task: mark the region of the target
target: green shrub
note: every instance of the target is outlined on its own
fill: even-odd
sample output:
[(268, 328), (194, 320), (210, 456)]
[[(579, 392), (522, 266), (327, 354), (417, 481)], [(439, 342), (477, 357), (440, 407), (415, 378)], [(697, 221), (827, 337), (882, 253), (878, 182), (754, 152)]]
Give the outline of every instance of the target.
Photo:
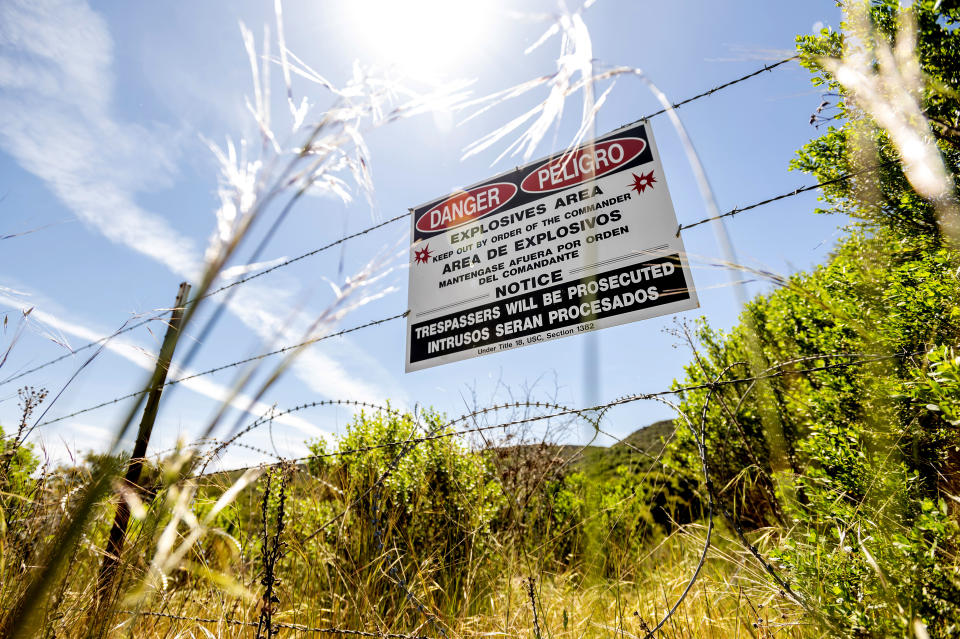
[[(782, 371), (821, 368), (817, 372), (785, 374), (748, 389), (747, 383), (720, 387), (710, 400), (705, 423), (709, 467), (724, 502), (749, 527), (776, 526), (784, 541), (778, 559), (810, 603), (852, 636), (886, 636), (908, 631), (915, 617), (927, 625), (933, 636), (952, 636), (952, 619), (960, 617), (960, 592), (956, 496), (960, 475), (956, 421), (960, 392), (955, 358), (943, 347), (922, 355), (928, 344), (954, 342), (960, 334), (960, 282), (955, 278), (957, 255), (921, 237), (911, 242), (878, 228), (871, 236), (856, 234), (839, 247), (827, 265), (789, 279), (784, 287), (750, 303), (741, 324), (726, 335), (703, 327), (698, 333), (700, 352), (683, 384), (709, 383), (735, 361), (754, 362), (754, 366), (734, 366), (727, 378), (757, 373), (777, 362), (791, 362)], [(668, 464), (696, 478), (699, 460), (690, 430), (680, 423), (676, 440), (667, 450)], [(686, 393), (682, 408), (697, 423), (708, 393), (702, 389)], [(856, 354), (870, 354), (866, 362), (850, 365)], [(820, 354), (849, 355), (832, 358)]]
[[(791, 166), (813, 174), (823, 182), (866, 168), (866, 173), (824, 186), (825, 212), (840, 212), (858, 220), (822, 267), (778, 281), (778, 289), (747, 304), (739, 324), (726, 334), (702, 324), (692, 332), (697, 351), (682, 385), (772, 373), (771, 379), (686, 392), (682, 407), (697, 429), (708, 397), (703, 423), (709, 465), (720, 500), (748, 528), (772, 527), (782, 543), (775, 557), (783, 573), (810, 606), (835, 627), (830, 634), (848, 636), (912, 636), (922, 624), (933, 638), (960, 635), (960, 434), (960, 375), (954, 349), (960, 337), (960, 254), (941, 230), (935, 207), (918, 195), (907, 180), (888, 132), (879, 127), (832, 76), (822, 57), (841, 55), (849, 37), (874, 38), (860, 26), (844, 24), (842, 30), (797, 38), (802, 63), (814, 73), (814, 85), (825, 87), (828, 103), (837, 107), (834, 126), (802, 148)], [(892, 43), (903, 25), (916, 24), (918, 57), (925, 84), (917, 98), (933, 126), (929, 144), (935, 144), (955, 182), (960, 164), (960, 144), (937, 122), (954, 117), (960, 104), (955, 88), (960, 82), (960, 10), (950, 4), (925, 0), (905, 9), (890, 0), (876, 0), (869, 5), (869, 21), (879, 39)], [(699, 478), (699, 458), (692, 432), (680, 421), (677, 436), (665, 454), (672, 469), (693, 481)]]
[[(309, 445), (315, 457), (308, 463), (308, 471), (319, 480), (307, 496), (299, 492), (289, 525), (295, 537), (313, 537), (298, 551), (316, 562), (334, 561), (348, 568), (349, 578), (377, 584), (383, 594), (380, 610), (394, 608), (406, 600), (407, 591), (423, 598), (428, 591), (440, 599), (436, 605), (449, 605), (444, 596), (456, 601), (474, 579), (476, 568), (494, 547), (491, 525), (503, 501), (500, 488), (483, 456), (467, 449), (445, 424), (442, 414), (426, 410), (416, 416), (382, 411), (374, 413), (360, 412), (347, 427), (346, 434), (331, 447), (320, 441)], [(430, 439), (415, 444), (394, 444), (430, 434)]]

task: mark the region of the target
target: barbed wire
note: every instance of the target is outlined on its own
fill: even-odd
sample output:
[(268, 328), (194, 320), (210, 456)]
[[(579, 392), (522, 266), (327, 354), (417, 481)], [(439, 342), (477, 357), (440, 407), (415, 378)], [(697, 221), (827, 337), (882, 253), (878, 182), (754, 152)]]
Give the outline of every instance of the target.
[(66, 353), (42, 364), (16, 374), (12, 376), (0, 381), (1, 386), (43, 369), (90, 348), (100, 345), (119, 335), (129, 332), (147, 324), (152, 321), (162, 319), (168, 309), (161, 313), (147, 318), (131, 325), (126, 325), (109, 335), (93, 341), (79, 347), (71, 349)]
[[(698, 578), (705, 563), (711, 543), (711, 538), (714, 526), (714, 500), (713, 493), (708, 487), (707, 496), (707, 528), (704, 544), (697, 564), (692, 575), (683, 591), (654, 628), (648, 630), (643, 639), (652, 639), (661, 628), (666, 624), (686, 598)], [(716, 383), (733, 365), (726, 368), (709, 383), (709, 387), (702, 406), (699, 432), (685, 413), (677, 406), (668, 401), (662, 400), (673, 407), (680, 417), (686, 421), (695, 443), (695, 447), (701, 462), (701, 469), (703, 473), (705, 486), (712, 486), (706, 454), (706, 420), (710, 402), (717, 387)]]
[[(670, 395), (675, 395), (729, 385), (748, 383), (790, 375), (808, 374), (880, 361), (904, 358), (924, 353), (922, 351), (893, 354), (844, 354), (819, 356), (825, 360), (840, 358), (859, 358), (855, 361), (843, 362), (799, 369), (786, 369), (790, 362), (772, 365), (769, 371), (755, 376), (719, 380), (653, 392), (625, 395), (608, 402), (587, 407), (577, 408), (564, 407), (551, 413), (526, 417), (495, 424), (489, 424), (461, 430), (446, 430), (459, 423), (485, 416), (496, 411), (522, 408), (555, 407), (560, 405), (543, 402), (510, 402), (490, 406), (466, 413), (443, 424), (440, 432), (406, 440), (385, 442), (339, 451), (334, 451), (291, 458), (281, 463), (301, 463), (315, 460), (368, 453), (379, 450), (461, 436), (532, 423), (538, 421), (568, 416), (580, 416), (590, 421), (590, 413), (598, 414), (613, 407)], [(299, 405), (272, 415), (271, 419), (326, 403), (314, 402)], [(247, 466), (214, 471), (209, 474), (232, 473), (257, 468), (265, 468), (276, 464), (256, 464)], [(267, 423), (269, 419), (260, 419), (246, 429), (251, 431), (253, 426)]]
[(776, 196), (742, 207), (738, 207), (721, 214), (704, 218), (689, 224), (679, 224), (676, 233), (677, 237), (682, 230), (689, 229), (706, 223), (715, 220), (733, 216), (771, 203), (834, 184), (846, 181), (865, 174), (874, 172), (891, 164), (891, 161), (857, 171), (851, 172), (836, 178), (810, 185), (799, 187), (793, 191)]
[[(220, 452), (232, 445), (240, 438), (260, 426), (271, 423), (276, 419), (285, 415), (311, 408), (326, 406), (351, 406), (362, 409), (369, 408), (374, 410), (398, 415), (402, 412), (391, 407), (358, 400), (336, 399), (308, 402), (278, 413), (274, 410), (255, 420), (247, 426), (241, 429), (219, 444), (206, 455), (200, 472), (194, 477), (203, 475), (206, 468)], [(284, 461), (297, 461), (296, 458)]]
[[(337, 337), (404, 317), (409, 314), (408, 310), (400, 313), (312, 339), (265, 353), (219, 366), (181, 378), (167, 381), (163, 386), (168, 386), (283, 353), (327, 339)], [(865, 174), (874, 172), (890, 164), (886, 163), (849, 173), (821, 183), (806, 186), (742, 207), (738, 207), (717, 216), (710, 216), (689, 224), (680, 224), (677, 229), (677, 236), (683, 230), (699, 226), (713, 220), (731, 216), (810, 191), (854, 178)], [(91, 406), (57, 418), (41, 422), (38, 427), (58, 422), (144, 394), (148, 390), (140, 390)], [(31, 370), (39, 370), (42, 366)]]
[(239, 285), (243, 284), (300, 261), (335, 247), (348, 241), (357, 238), (398, 221), (408, 218), (410, 213), (406, 212), (329, 243), (325, 245), (281, 262), (263, 270), (238, 279), (211, 291), (193, 301), (198, 301), (212, 296)]
[[(160, 388), (163, 388), (208, 375), (280, 354), (325, 340), (345, 335), (366, 328), (381, 324), (407, 316), (408, 310), (402, 313), (372, 321), (356, 326), (320, 336), (275, 350), (229, 363), (179, 378), (166, 381)], [(124, 395), (74, 412), (69, 414), (39, 423), (37, 427), (48, 425), (61, 421), (147, 393), (151, 389), (145, 389)]]
[[(792, 360), (775, 364), (759, 375), (724, 381), (723, 376), (740, 363), (731, 364), (711, 380), (701, 384), (670, 390), (674, 393), (703, 389), (707, 390), (702, 406), (699, 432), (677, 406), (667, 401), (687, 421), (695, 441), (707, 492), (707, 528), (705, 541), (695, 568), (683, 591), (654, 628), (648, 629), (644, 639), (652, 639), (669, 620), (692, 590), (705, 564), (711, 543), (711, 536), (714, 526), (714, 507), (720, 505), (725, 516), (737, 530), (742, 541), (768, 571), (778, 585), (797, 603), (810, 612), (810, 606), (792, 590), (790, 586), (763, 557), (755, 547), (747, 540), (735, 518), (714, 499), (714, 488), (710, 475), (706, 449), (706, 421), (710, 402), (717, 390), (726, 385), (751, 381), (751, 389), (755, 382), (761, 379), (829, 370), (882, 360), (909, 356), (915, 353), (876, 355), (853, 355), (849, 354), (823, 355), (824, 360), (833, 357), (858, 357), (857, 361), (821, 365), (800, 370), (783, 368), (796, 362)], [(379, 516), (377, 503), (380, 493), (379, 485), (398, 464), (400, 459), (420, 442), (461, 433), (444, 433), (415, 439), (409, 438), (404, 442), (405, 446), (374, 486), (344, 509), (340, 516), (330, 521), (335, 521), (373, 489), (372, 511), (373, 524), (379, 535)], [(648, 393), (625, 397), (606, 404), (578, 410), (568, 409), (557, 414), (592, 412), (620, 404), (664, 394), (660, 393)], [(406, 587), (404, 580), (398, 580), (391, 572), (391, 577), (403, 590), (436, 629), (438, 624)], [(557, 416), (536, 416), (493, 426), (498, 427)], [(467, 419), (482, 414), (485, 410), (465, 415), (457, 419)], [(531, 596), (533, 600), (534, 622), (536, 627), (536, 602), (533, 596), (531, 584)], [(540, 403), (514, 402), (511, 406), (516, 407)], [(328, 524), (319, 529), (301, 541), (308, 541)], [(486, 427), (479, 427), (471, 430), (479, 431)], [(540, 636), (539, 628), (536, 628), (536, 636)], [(382, 541), (377, 549), (382, 550)], [(438, 628), (445, 638), (446, 633)]]
[[(583, 413), (601, 408), (605, 405), (594, 407), (578, 409), (567, 408), (551, 414), (521, 419), (498, 424), (481, 426), (457, 431), (443, 432), (403, 441), (394, 441), (339, 451), (307, 455), (290, 459), (294, 463), (373, 452), (379, 450), (401, 446), (411, 443), (418, 444), (441, 439), (489, 431), (551, 418), (575, 415), (587, 418)], [(441, 431), (455, 423), (478, 417), (494, 411), (528, 407), (551, 406), (543, 403), (525, 402), (516, 402), (488, 407), (450, 421), (442, 426)], [(227, 472), (236, 472), (273, 465), (274, 464), (258, 464), (248, 466), (216, 471), (212, 474)], [(294, 407), (276, 415), (277, 416), (293, 413), (323, 402), (305, 404)], [(648, 397), (639, 397), (613, 402), (606, 407), (650, 398), (657, 394), (652, 394)], [(269, 420), (264, 420), (255, 425), (262, 425)], [(663, 391), (668, 393), (673, 391)]]
[[(312, 627), (299, 624), (284, 622), (273, 622), (272, 625), (276, 628), (290, 629), (302, 632), (368, 637), (383, 639), (431, 639), (425, 636), (420, 635), (397, 633), (386, 633), (356, 630), (334, 627)], [(258, 626), (257, 622), (225, 618), (218, 619), (214, 618), (197, 617), (152, 611), (143, 611), (121, 610), (115, 614), (126, 614), (155, 617), (181, 621), (191, 621), (199, 623), (223, 624), (254, 627)]]
[[(408, 211), (354, 233), (255, 273), (240, 278), (211, 291), (195, 299), (190, 300), (188, 304), (197, 302), (239, 285), (243, 284), (322, 252), (346, 242), (409, 217), (411, 213)], [(84, 350), (88, 349), (163, 317), (164, 312), (125, 327), (109, 335), (73, 349), (64, 354), (32, 368), (0, 381), (1, 386), (48, 367)], [(766, 66), (755, 71), (673, 104), (671, 108), (678, 108), (689, 103), (712, 95), (717, 92), (779, 67), (800, 56), (794, 56)], [(643, 117), (640, 121), (653, 118), (664, 113), (667, 109), (662, 109)]]
[[(196, 298), (188, 300), (187, 304), (195, 303), (247, 282), (294, 263), (322, 252), (400, 220), (409, 216), (409, 211), (342, 238), (248, 276), (242, 277)], [(101, 344), (122, 334), (132, 331), (153, 321), (162, 319), (169, 309), (164, 309), (161, 313), (153, 315), (145, 319), (128, 326), (123, 327), (107, 336), (70, 350), (64, 354), (37, 366), (0, 381), (1, 386), (43, 369), (85, 350)]]
[[(666, 394), (680, 394), (697, 390), (707, 390), (702, 406), (699, 431), (679, 409), (678, 411), (690, 426), (701, 462), (707, 494), (708, 522), (706, 538), (696, 566), (684, 589), (656, 626), (646, 632), (645, 639), (651, 639), (667, 622), (680, 606), (695, 584), (705, 563), (710, 544), (714, 509), (718, 507), (737, 532), (742, 542), (763, 565), (782, 589), (791, 594), (791, 598), (805, 608), (804, 601), (797, 596), (748, 540), (736, 520), (714, 497), (715, 489), (710, 476), (705, 443), (706, 436), (705, 423), (709, 404), (715, 393), (722, 387), (733, 384), (754, 383), (761, 379), (804, 374), (854, 366), (887, 359), (903, 358), (917, 353), (877, 354), (841, 354), (821, 355), (822, 360), (841, 358), (851, 360), (798, 369), (789, 367), (797, 363), (793, 360), (775, 364), (761, 374), (731, 379), (723, 379), (727, 372), (738, 364), (730, 365), (712, 379), (702, 383), (651, 393), (641, 393), (622, 397), (607, 403), (580, 409), (566, 408), (547, 415), (529, 416), (501, 423), (451, 432), (443, 432), (449, 425), (481, 417), (493, 411), (529, 407), (552, 407), (557, 405), (547, 402), (509, 402), (472, 411), (433, 429), (423, 437), (409, 437), (404, 440), (302, 458), (307, 459), (362, 453), (390, 446), (402, 444), (404, 448), (398, 453), (372, 487), (344, 508), (343, 512), (329, 521), (334, 522), (350, 509), (358, 505), (367, 496), (371, 497), (371, 517), (382, 549), (379, 506), (381, 483), (398, 467), (400, 460), (420, 443), (495, 428), (500, 428), (570, 414), (584, 415), (601, 411), (610, 407), (648, 398), (658, 398)], [(403, 591), (437, 631), (447, 636), (439, 622), (413, 594), (408, 588), (405, 580), (391, 572), (390, 577)], [(339, 628), (310, 629), (304, 626), (297, 626), (300, 631), (328, 632), (334, 634), (356, 634)], [(223, 620), (174, 616), (159, 613), (170, 618), (215, 623)], [(300, 541), (304, 543), (317, 535), (329, 522)], [(293, 460), (283, 460), (282, 464), (290, 465)], [(274, 624), (278, 628), (295, 626)], [(254, 622), (239, 622), (252, 627)], [(385, 636), (377, 633), (363, 636)], [(672, 402), (666, 403), (677, 408)]]
[[(706, 91), (671, 105), (670, 109), (676, 109), (691, 102), (710, 96), (719, 91), (735, 85), (786, 64), (791, 61), (799, 58), (799, 55), (794, 55), (774, 63), (767, 65), (748, 74), (714, 87)], [(668, 108), (663, 108), (637, 121), (638, 123), (644, 119), (649, 119), (667, 112)]]
[[(434, 630), (440, 634), (444, 639), (448, 639), (448, 635), (434, 614), (427, 610), (426, 605), (409, 589), (407, 580), (400, 572), (397, 563), (390, 561), (387, 566), (385, 574), (414, 606), (420, 614), (424, 617)], [(384, 540), (386, 536), (384, 518), (380, 514), (381, 488), (378, 484), (372, 492), (370, 508), (371, 524), (374, 530), (375, 548), (379, 556), (378, 565), (383, 563)]]
[[(792, 601), (803, 608), (806, 612), (832, 628), (832, 620), (825, 616), (819, 608), (813, 605), (792, 587), (788, 580), (767, 560), (756, 546), (747, 537), (739, 518), (725, 506), (714, 483), (710, 477), (705, 444), (706, 432), (705, 424), (708, 405), (717, 386), (713, 384), (706, 398), (701, 419), (700, 440), (697, 445), (705, 479), (704, 483), (712, 507), (716, 507), (734, 530), (739, 540), (770, 576), (780, 589), (782, 594), (789, 597)], [(747, 362), (737, 362), (728, 366), (716, 376), (715, 383), (736, 366), (746, 366)], [(754, 380), (739, 399), (741, 404), (759, 380)], [(739, 404), (736, 412), (739, 412)]]
[[(421, 437), (409, 437), (404, 440), (282, 461), (275, 464), (261, 464), (260, 467), (271, 467), (296, 461), (363, 453), (392, 446), (403, 446), (374, 485), (344, 509), (344, 513), (370, 494), (375, 502), (380, 500), (380, 485), (398, 467), (400, 460), (420, 443), (568, 415), (576, 415), (591, 419), (611, 407), (636, 401), (703, 390), (707, 390), (703, 405), (699, 432), (691, 425), (702, 463), (711, 514), (715, 505), (736, 530), (741, 540), (774, 578), (778, 585), (793, 594), (755, 547), (746, 538), (735, 519), (713, 496), (714, 491), (706, 461), (704, 421), (710, 399), (718, 389), (728, 385), (747, 383), (754, 384), (759, 380), (794, 375), (800, 375), (861, 365), (882, 360), (903, 359), (924, 351), (880, 354), (860, 353), (841, 353), (806, 356), (803, 360), (820, 359), (824, 364), (802, 368), (792, 368), (801, 360), (789, 360), (774, 364), (760, 374), (723, 380), (727, 370), (706, 382), (649, 393), (626, 395), (606, 403), (582, 408), (568, 408), (549, 402), (513, 401), (481, 408), (434, 426)], [(393, 639), (427, 639), (419, 635), (362, 631), (336, 627), (312, 627), (294, 623), (276, 622), (271, 627), (322, 634), (347, 635)], [(443, 431), (453, 425), (484, 417), (493, 412), (522, 408), (545, 408), (555, 411), (547, 414), (527, 416), (509, 421), (450, 432)], [(254, 627), (256, 622), (224, 618), (193, 617), (153, 611), (119, 612), (201, 623), (221, 623)], [(678, 608), (694, 584), (704, 563), (710, 543), (708, 527), (707, 538), (696, 569), (682, 593), (658, 625), (645, 636), (650, 638)], [(439, 633), (446, 635), (439, 623), (409, 591), (403, 579), (397, 582)], [(248, 429), (259, 423), (271, 421), (279, 415), (275, 413), (254, 422)], [(372, 517), (379, 519), (379, 506), (373, 503)], [(310, 404), (304, 404), (287, 411), (301, 410)], [(305, 542), (316, 536), (315, 532), (300, 541)], [(849, 361), (829, 362), (841, 358)], [(350, 399), (335, 403), (348, 403)]]

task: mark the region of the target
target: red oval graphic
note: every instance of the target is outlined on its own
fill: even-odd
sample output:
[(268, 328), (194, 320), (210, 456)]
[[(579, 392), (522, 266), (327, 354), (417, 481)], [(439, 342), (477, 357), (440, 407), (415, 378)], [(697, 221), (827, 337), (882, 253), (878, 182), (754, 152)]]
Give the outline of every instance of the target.
[(495, 183), (472, 188), (453, 195), (427, 212), (417, 220), (416, 227), (420, 232), (430, 233), (454, 228), (475, 221), (500, 209), (512, 199), (519, 190), (513, 183)]
[(640, 155), (646, 148), (645, 140), (635, 137), (625, 137), (598, 143), (578, 149), (548, 162), (535, 169), (525, 177), (520, 187), (527, 193), (544, 193), (572, 186), (615, 170)]

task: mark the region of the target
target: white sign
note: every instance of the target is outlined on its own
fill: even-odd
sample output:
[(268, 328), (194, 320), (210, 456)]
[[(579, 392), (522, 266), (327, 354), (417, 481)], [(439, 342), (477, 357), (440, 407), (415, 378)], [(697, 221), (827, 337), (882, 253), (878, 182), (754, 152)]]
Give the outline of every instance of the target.
[(699, 307), (660, 160), (648, 121), (621, 129), (566, 153), (540, 160), (413, 209), (406, 361), (406, 372)]

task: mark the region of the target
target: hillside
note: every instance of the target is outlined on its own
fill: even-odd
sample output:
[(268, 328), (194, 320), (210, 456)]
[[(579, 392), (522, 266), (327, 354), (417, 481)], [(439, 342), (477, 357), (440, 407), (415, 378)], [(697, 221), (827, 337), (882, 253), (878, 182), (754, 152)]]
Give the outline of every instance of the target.
[[(661, 420), (636, 430), (622, 440), (609, 447), (593, 446), (588, 447), (580, 453), (580, 458), (575, 464), (576, 468), (599, 480), (604, 480), (612, 476), (619, 466), (635, 466), (638, 470), (648, 467), (663, 451), (665, 444), (673, 435), (676, 429), (672, 420)], [(562, 455), (576, 454), (581, 448), (572, 446), (565, 446)]]

